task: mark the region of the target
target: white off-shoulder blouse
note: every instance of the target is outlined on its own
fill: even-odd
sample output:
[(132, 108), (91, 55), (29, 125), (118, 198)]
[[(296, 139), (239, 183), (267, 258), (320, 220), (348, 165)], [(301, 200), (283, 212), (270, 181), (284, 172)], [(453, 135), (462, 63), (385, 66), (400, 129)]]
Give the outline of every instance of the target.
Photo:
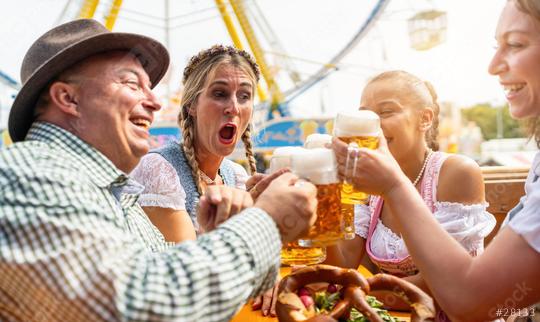
[[(436, 200), (438, 179), (442, 165), (449, 155), (441, 152), (434, 152), (433, 156), (427, 166), (421, 185), (421, 196), (432, 211), (434, 216), (444, 229), (464, 247), (470, 254), (480, 254), (484, 248), (484, 239), (495, 227), (496, 221), (493, 215), (486, 211), (488, 204), (484, 203), (467, 205), (453, 202), (441, 202)], [(371, 237), (370, 250), (372, 254), (379, 258), (392, 260), (406, 258), (409, 254), (403, 239), (388, 228), (379, 219)], [(371, 197), (371, 205), (357, 205), (355, 209), (355, 226), (356, 234), (363, 238), (368, 238), (370, 224), (374, 214), (378, 197)]]
[[(495, 225), (495, 220), (493, 216), (486, 211), (487, 204), (480, 204), (466, 205), (458, 203), (442, 202), (435, 202), (436, 212), (433, 214), (442, 227), (466, 249), (470, 253), (480, 254), (484, 248), (484, 239), (493, 229)], [(400, 259), (409, 255), (408, 251), (403, 239), (388, 228), (379, 220), (372, 237), (371, 244), (371, 251), (375, 256), (385, 259)], [(355, 210), (355, 222), (356, 234), (366, 239), (368, 235), (368, 231), (371, 219), (370, 207), (363, 205), (358, 205)]]

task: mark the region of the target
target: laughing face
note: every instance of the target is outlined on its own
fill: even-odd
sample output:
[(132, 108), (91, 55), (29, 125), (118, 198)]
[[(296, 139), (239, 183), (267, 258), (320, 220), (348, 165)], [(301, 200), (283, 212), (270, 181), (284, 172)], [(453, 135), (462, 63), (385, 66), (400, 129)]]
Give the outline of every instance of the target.
[(157, 98), (150, 89), (151, 85), (147, 74), (136, 57), (126, 52), (113, 52), (92, 57), (86, 60), (73, 77), (74, 83), (77, 88), (76, 98), (78, 117), (71, 122), (70, 126), (81, 139), (95, 147), (111, 160), (117, 167), (125, 172), (130, 172), (136, 165), (142, 156), (149, 151), (149, 127), (153, 120), (153, 113), (160, 109), (160, 104)]
[(253, 108), (253, 82), (240, 68), (229, 64), (223, 64), (216, 69), (212, 76), (208, 79), (191, 112), (195, 119), (196, 126), (195, 145), (199, 158), (202, 159), (206, 156), (213, 156), (224, 157), (230, 155), (234, 150), (236, 144), (246, 129), (251, 119)]
[(388, 143), (389, 150), (397, 161), (401, 163), (404, 160), (410, 158), (412, 151), (420, 151), (426, 146), (425, 133), (421, 126), (421, 115), (419, 107), (428, 105), (420, 103), (431, 99), (427, 96), (425, 85), (415, 86), (398, 78), (390, 78), (388, 79), (375, 81), (368, 84), (364, 89), (362, 93), (360, 109), (370, 110), (376, 113), (380, 118), (382, 131)]
[(518, 9), (514, 1), (508, 1), (500, 17), (496, 32), (496, 37), (498, 48), (489, 66), (489, 72), (499, 77), (499, 81), (505, 92), (510, 108), (510, 112), (514, 118), (534, 117), (540, 115), (540, 21)]

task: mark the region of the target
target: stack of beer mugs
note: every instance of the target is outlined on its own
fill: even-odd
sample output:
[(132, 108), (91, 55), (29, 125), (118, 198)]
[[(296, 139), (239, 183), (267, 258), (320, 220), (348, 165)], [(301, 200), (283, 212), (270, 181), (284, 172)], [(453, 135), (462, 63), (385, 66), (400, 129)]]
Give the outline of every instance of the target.
[[(326, 247), (301, 247), (296, 241), (284, 245), (281, 252), (281, 261), (282, 265), (309, 265), (321, 263), (326, 259)], [(291, 168), (291, 157), (295, 154), (302, 154), (305, 150), (300, 147), (282, 147), (274, 150), (273, 156), (270, 161), (270, 165), (269, 172), (273, 173), (282, 168)]]

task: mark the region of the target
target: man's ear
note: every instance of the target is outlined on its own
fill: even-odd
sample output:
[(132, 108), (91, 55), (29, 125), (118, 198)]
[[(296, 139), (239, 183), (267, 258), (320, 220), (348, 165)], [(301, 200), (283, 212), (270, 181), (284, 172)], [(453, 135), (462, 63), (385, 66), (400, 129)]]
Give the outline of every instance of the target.
[(431, 127), (433, 123), (434, 113), (434, 112), (431, 108), (425, 107), (420, 113), (420, 130), (423, 131), (428, 131)]
[(77, 91), (75, 87), (65, 82), (57, 81), (52, 84), (49, 89), (49, 94), (51, 102), (56, 106), (63, 112), (70, 115), (75, 116), (79, 116), (78, 106), (78, 102)]

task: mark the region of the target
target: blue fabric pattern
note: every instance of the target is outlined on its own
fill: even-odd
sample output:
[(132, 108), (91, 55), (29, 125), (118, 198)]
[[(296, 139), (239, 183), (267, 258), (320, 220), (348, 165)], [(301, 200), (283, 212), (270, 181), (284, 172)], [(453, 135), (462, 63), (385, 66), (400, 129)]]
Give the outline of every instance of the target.
[[(181, 184), (186, 194), (186, 209), (196, 229), (198, 229), (198, 224), (196, 218), (196, 211), (200, 196), (197, 189), (192, 173), (191, 168), (185, 156), (183, 149), (181, 148), (182, 142), (175, 142), (173, 141), (160, 148), (149, 152), (150, 153), (158, 153), (164, 158), (173, 166), (177, 173)], [(233, 162), (227, 159), (224, 159), (220, 166), (219, 170), (224, 182), (226, 186), (235, 187), (236, 185), (236, 178), (232, 164)]]

